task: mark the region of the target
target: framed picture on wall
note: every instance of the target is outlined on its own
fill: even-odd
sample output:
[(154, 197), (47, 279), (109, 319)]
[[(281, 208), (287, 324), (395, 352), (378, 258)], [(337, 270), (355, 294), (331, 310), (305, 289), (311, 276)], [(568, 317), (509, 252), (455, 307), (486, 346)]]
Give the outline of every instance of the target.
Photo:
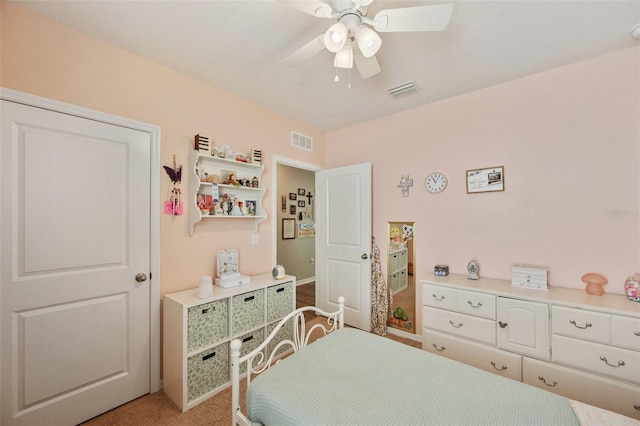
[(297, 201), (297, 194), (295, 193), (289, 193), (289, 200), (295, 201), (296, 199)]
[(500, 191), (504, 191), (504, 167), (502, 166), (480, 169), (466, 171), (467, 193), (476, 193)]
[(290, 205), (290, 209), (289, 213), (293, 215), (297, 214), (296, 213), (296, 206), (294, 205)]
[(292, 218), (283, 218), (282, 221), (282, 238), (283, 240), (290, 239), (295, 239), (296, 220)]
[(306, 193), (305, 189), (301, 188), (299, 188), (297, 194), (302, 196), (306, 195)]
[(298, 200), (298, 207), (305, 207), (305, 201), (303, 200)]

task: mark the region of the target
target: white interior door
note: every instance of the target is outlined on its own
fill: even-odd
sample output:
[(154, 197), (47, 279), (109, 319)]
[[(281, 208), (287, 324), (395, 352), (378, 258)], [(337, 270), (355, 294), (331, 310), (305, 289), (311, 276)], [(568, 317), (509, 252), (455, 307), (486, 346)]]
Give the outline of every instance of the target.
[(329, 312), (337, 309), (338, 297), (345, 296), (345, 323), (366, 331), (371, 330), (371, 228), (372, 224), (371, 205), (371, 163), (355, 165), (316, 172), (316, 208), (317, 213), (316, 236), (316, 306)]
[(2, 100), (1, 108), (1, 250), (0, 335), (1, 421), (2, 425), (76, 424), (148, 392), (150, 387), (149, 282), (136, 274), (150, 274), (150, 135), (144, 132)]

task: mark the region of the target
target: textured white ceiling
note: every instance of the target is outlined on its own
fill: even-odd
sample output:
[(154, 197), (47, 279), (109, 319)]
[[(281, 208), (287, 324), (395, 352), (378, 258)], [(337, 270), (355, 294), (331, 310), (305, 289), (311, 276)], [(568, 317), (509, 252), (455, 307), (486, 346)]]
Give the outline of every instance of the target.
[[(640, 22), (640, 0), (616, 1), (558, 0), (534, 1), (454, 1), (453, 18), (445, 31), (425, 33), (381, 33), (383, 44), (377, 56), (383, 72), (363, 81), (354, 67), (351, 73), (351, 88), (347, 88), (348, 72), (340, 69), (341, 82), (334, 82), (333, 55), (325, 50), (299, 67), (291, 67), (280, 63), (284, 58), (317, 35), (321, 34), (332, 24), (331, 20), (312, 17), (273, 0), (145, 1), (50, 1), (18, 1), (22, 5), (87, 34), (206, 82), (218, 88), (325, 131), (340, 128), (614, 51), (638, 45), (640, 41), (630, 36), (630, 30)], [(370, 7), (369, 17), (382, 9), (430, 4), (447, 3), (442, 1), (401, 1), (375, 0)], [(395, 99), (386, 94), (385, 89), (414, 79), (421, 90), (413, 94)]]

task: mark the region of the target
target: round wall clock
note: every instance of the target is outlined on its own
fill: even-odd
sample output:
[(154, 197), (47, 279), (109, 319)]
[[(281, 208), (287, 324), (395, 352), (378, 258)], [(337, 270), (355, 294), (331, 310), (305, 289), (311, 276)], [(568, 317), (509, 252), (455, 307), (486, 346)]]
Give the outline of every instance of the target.
[(429, 175), (426, 180), (425, 185), (427, 190), (432, 193), (439, 193), (443, 191), (447, 186), (448, 181), (445, 175), (438, 172), (434, 172)]

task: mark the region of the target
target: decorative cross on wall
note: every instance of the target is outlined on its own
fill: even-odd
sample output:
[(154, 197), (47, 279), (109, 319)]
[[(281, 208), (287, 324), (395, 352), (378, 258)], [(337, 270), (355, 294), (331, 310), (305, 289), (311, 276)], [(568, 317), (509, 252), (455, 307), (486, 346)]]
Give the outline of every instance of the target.
[(312, 215), (313, 213), (312, 200), (313, 196), (310, 191), (307, 191), (306, 197), (308, 198), (307, 206), (309, 210), (309, 211), (307, 214), (305, 211), (305, 215), (310, 218), (313, 219)]
[(409, 197), (409, 188), (413, 186), (413, 179), (409, 179), (409, 175), (401, 175), (400, 181), (398, 185), (397, 186), (402, 189), (401, 190), (401, 195), (405, 197)]

